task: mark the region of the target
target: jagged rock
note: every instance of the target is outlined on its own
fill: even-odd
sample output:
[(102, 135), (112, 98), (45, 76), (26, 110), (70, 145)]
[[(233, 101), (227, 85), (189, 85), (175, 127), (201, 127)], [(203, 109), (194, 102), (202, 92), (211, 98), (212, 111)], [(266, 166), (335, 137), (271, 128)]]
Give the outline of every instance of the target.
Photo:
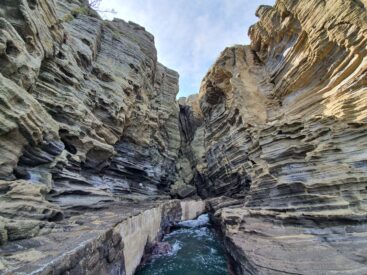
[(275, 6), (261, 6), (255, 14), (261, 19), (248, 31), (253, 43), (249, 46), (235, 45), (224, 50), (203, 80), (199, 94), (176, 101), (178, 74), (158, 63), (153, 36), (137, 24), (121, 20), (105, 21), (82, 0), (9, 0), (0, 2), (0, 244), (5, 245), (0, 252), (0, 271), (49, 274), (54, 271), (73, 274), (132, 274), (139, 263), (145, 247), (178, 220), (192, 218), (204, 211), (204, 202), (178, 201), (152, 202), (159, 199), (197, 197), (209, 198), (206, 205), (214, 220), (221, 225), (228, 250), (238, 264), (238, 272), (246, 274), (347, 274), (366, 274), (367, 147), (367, 70), (367, 13), (365, 0), (312, 0), (308, 1), (278, 0)]
[(0, 73), (0, 121), (0, 154), (0, 179), (7, 180), (21, 179), (44, 184), (51, 189), (49, 200), (65, 208), (84, 209), (101, 207), (121, 197), (139, 193), (151, 198), (169, 195), (169, 185), (175, 182), (175, 165), (180, 144), (180, 136), (178, 122), (179, 108), (175, 98), (178, 91), (178, 74), (158, 63), (153, 36), (142, 27), (134, 23), (116, 19), (111, 22), (102, 20), (97, 13), (89, 8), (86, 1), (52, 1), (41, 0), (37, 1), (7, 1), (0, 3), (0, 59), (2, 64)]
[[(179, 115), (179, 121), (181, 140), (180, 148), (176, 168), (176, 183), (171, 186), (171, 194), (175, 195), (179, 194), (177, 190), (181, 189), (179, 197), (181, 197), (186, 193), (192, 195), (198, 194), (204, 198), (209, 195), (201, 187), (206, 180), (204, 168), (205, 156), (204, 136), (203, 117), (199, 104), (197, 95), (192, 95), (187, 98), (180, 98), (178, 102), (180, 110)], [(192, 186), (196, 187), (195, 194)]]
[(26, 181), (0, 181), (0, 244), (4, 244), (8, 241), (12, 241), (21, 239), (30, 238), (41, 234), (45, 234), (50, 232), (54, 226), (51, 222), (61, 220), (63, 217), (63, 213), (59, 206), (49, 203), (46, 197), (49, 190), (44, 184), (31, 184)]
[(206, 158), (204, 170), (208, 178), (205, 189), (213, 196), (221, 195), (243, 197), (248, 190), (250, 181), (249, 169), (253, 164), (248, 157), (252, 149), (249, 144), (252, 140), (251, 133), (251, 126), (265, 123), (267, 115), (266, 104), (271, 104), (265, 95), (273, 85), (267, 82), (266, 69), (257, 63), (256, 57), (248, 46), (235, 46), (225, 50), (202, 82), (201, 91), (199, 96), (200, 104), (204, 117)]
[(152, 252), (152, 256), (166, 256), (172, 253), (172, 245), (168, 242), (159, 242), (155, 244)]
[(178, 198), (182, 199), (196, 195), (197, 191), (195, 187), (196, 186), (186, 185), (182, 185), (184, 186), (180, 186), (175, 192), (176, 195), (177, 193)]
[(366, 57), (367, 5), (360, 1), (304, 1), (279, 0), (274, 7), (262, 6), (256, 11), (261, 20), (249, 29), (252, 46), (236, 46), (225, 49), (204, 79), (200, 91), (199, 100), (204, 118), (206, 153), (206, 168), (208, 180), (203, 187), (211, 194), (242, 198), (244, 206), (214, 207), (216, 220), (222, 224), (228, 250), (239, 264), (239, 272), (245, 274), (361, 274), (366, 273), (366, 201), (367, 171), (366, 167), (367, 121), (365, 93), (367, 89)]
[(226, 236), (226, 245), (228, 250), (239, 265), (239, 272), (245, 274), (284, 274), (288, 273), (301, 274), (365, 274), (367, 269), (365, 262), (366, 248), (366, 219), (364, 214), (357, 214), (350, 211), (326, 211), (315, 213), (281, 213), (276, 211), (262, 210), (256, 210), (248, 208), (224, 208), (219, 217), (223, 226), (222, 229)]

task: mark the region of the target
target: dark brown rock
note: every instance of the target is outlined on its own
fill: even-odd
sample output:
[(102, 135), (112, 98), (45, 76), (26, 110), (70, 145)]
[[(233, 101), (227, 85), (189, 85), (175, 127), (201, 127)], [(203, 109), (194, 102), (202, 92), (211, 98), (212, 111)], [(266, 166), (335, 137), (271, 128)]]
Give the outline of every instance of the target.
[(172, 247), (170, 243), (166, 242), (159, 242), (155, 244), (153, 249), (152, 252), (152, 256), (160, 256), (167, 255), (171, 253), (172, 253)]

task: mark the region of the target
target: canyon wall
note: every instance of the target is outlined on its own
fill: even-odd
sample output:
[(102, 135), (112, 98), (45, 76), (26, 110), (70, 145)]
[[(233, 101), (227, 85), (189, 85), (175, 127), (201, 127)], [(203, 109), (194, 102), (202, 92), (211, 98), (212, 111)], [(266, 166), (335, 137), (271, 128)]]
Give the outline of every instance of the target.
[(153, 36), (139, 25), (121, 20), (105, 21), (83, 1), (47, 0), (18, 0), (14, 1), (1, 1), (0, 6), (0, 167), (0, 243), (35, 236), (53, 225), (54, 221), (60, 220), (82, 210), (103, 208), (120, 200), (136, 201), (150, 199), (169, 198), (170, 185), (176, 181), (175, 171), (178, 152), (180, 146), (179, 109), (176, 99), (178, 88), (178, 74), (158, 62)]
[[(208, 194), (231, 197), (215, 199), (209, 203), (225, 232), (228, 249), (240, 264), (239, 272), (246, 274), (363, 274), (367, 272), (366, 258), (367, 250), (367, 122), (367, 3), (363, 1), (330, 1), (318, 0), (306, 1), (278, 0), (274, 7), (262, 6), (256, 11), (260, 20), (248, 30), (252, 41), (250, 46), (235, 46), (225, 49), (203, 80), (198, 100), (202, 111), (204, 128), (206, 189)], [(224, 205), (238, 205), (220, 210)]]
[(251, 46), (237, 45), (225, 49), (204, 78), (198, 95), (176, 101), (178, 74), (158, 62), (153, 36), (137, 24), (121, 20), (105, 21), (82, 0), (5, 0), (0, 3), (0, 243), (0, 272), (43, 274), (56, 270), (71, 274), (132, 273), (144, 252), (145, 246), (159, 237), (163, 230), (180, 219), (192, 218), (204, 210), (203, 202), (167, 201), (172, 198), (200, 197), (208, 199), (207, 206), (222, 229), (228, 251), (237, 262), (239, 274), (367, 274), (367, 206), (367, 80), (367, 4), (365, 0), (278, 0), (274, 7), (262, 6), (256, 11), (260, 21), (250, 28)]

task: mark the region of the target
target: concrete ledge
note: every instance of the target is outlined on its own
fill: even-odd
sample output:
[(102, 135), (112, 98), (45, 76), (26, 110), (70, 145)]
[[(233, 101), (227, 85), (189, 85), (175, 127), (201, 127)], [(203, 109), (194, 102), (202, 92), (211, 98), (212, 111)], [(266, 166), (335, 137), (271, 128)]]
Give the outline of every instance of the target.
[(74, 216), (57, 224), (56, 231), (49, 234), (30, 239), (12, 242), (0, 248), (0, 274), (67, 274), (71, 275), (94, 274), (117, 274), (132, 275), (139, 264), (147, 245), (154, 242), (160, 238), (164, 230), (172, 224), (181, 220), (194, 218), (205, 211), (205, 203), (200, 201), (186, 201), (173, 200), (135, 205), (131, 204), (127, 205), (122, 203), (108, 209), (92, 212), (87, 212), (79, 216)]

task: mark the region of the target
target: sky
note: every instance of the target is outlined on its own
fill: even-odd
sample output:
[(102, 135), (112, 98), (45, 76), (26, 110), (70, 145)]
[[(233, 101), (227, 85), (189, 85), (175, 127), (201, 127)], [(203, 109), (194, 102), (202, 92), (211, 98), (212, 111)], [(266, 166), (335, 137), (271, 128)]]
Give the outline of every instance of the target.
[(226, 47), (236, 44), (250, 44), (247, 34), (248, 28), (258, 20), (254, 14), (259, 5), (274, 5), (275, 0), (102, 0), (99, 10), (115, 10), (116, 14), (103, 13), (103, 17), (108, 19), (119, 18), (137, 23), (154, 35), (159, 62), (172, 69), (176, 70), (180, 75), (180, 90), (178, 97), (198, 93), (201, 81), (220, 53)]

